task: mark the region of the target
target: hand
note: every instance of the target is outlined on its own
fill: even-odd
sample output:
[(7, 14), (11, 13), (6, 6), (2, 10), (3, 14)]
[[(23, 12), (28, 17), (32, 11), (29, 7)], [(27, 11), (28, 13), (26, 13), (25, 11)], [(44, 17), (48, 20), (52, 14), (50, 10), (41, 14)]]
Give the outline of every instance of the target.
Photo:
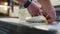
[(50, 24), (56, 20), (56, 12), (55, 8), (51, 8), (51, 10), (47, 10), (48, 12), (46, 13), (50, 13), (47, 15), (50, 17), (46, 17), (49, 24)]
[(41, 15), (41, 11), (42, 12), (40, 8), (37, 4), (38, 3), (31, 3), (28, 8), (28, 10), (32, 17), (33, 16), (37, 16)]

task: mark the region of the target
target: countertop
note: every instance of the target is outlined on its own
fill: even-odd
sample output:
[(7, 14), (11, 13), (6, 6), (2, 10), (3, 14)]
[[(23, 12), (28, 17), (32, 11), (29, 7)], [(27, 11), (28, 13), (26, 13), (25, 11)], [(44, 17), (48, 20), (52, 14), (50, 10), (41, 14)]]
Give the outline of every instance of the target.
[(33, 23), (23, 22), (21, 23), (18, 18), (0, 18), (0, 21), (12, 22), (14, 24), (22, 24), (29, 27), (33, 27), (38, 29), (42, 29), (47, 31), (51, 29), (53, 30), (57, 30), (60, 34), (60, 26), (59, 28), (60, 24), (51, 25), (53, 24), (50, 25), (50, 24), (38, 23)]

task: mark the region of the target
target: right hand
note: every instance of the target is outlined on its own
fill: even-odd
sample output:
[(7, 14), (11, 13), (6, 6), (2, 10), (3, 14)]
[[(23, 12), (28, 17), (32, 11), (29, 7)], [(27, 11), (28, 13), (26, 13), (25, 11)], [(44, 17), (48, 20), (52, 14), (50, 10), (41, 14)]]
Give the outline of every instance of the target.
[(33, 2), (29, 5), (28, 10), (29, 14), (30, 13), (32, 17), (41, 15), (42, 14), (42, 10), (40, 8), (37, 4), (38, 3), (33, 3)]

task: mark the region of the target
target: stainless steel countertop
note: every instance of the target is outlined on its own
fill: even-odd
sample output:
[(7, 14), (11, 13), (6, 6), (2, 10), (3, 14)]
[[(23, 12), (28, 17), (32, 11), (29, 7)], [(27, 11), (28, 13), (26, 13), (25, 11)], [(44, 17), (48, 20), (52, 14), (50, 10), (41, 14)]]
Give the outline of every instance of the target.
[(22, 24), (29, 27), (33, 27), (38, 29), (42, 29), (47, 31), (51, 29), (53, 30), (53, 29), (58, 31), (60, 34), (60, 26), (59, 28), (60, 24), (50, 25), (50, 24), (38, 23), (32, 23), (24, 22), (20, 22), (19, 19), (15, 18), (0, 18), (0, 21), (12, 22), (14, 25), (14, 23), (17, 24)]

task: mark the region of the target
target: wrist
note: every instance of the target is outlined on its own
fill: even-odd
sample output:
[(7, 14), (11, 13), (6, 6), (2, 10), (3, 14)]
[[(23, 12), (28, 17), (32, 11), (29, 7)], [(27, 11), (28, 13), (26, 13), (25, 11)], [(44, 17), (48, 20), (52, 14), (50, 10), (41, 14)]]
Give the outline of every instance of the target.
[(24, 5), (25, 8), (30, 7), (28, 6), (32, 3), (32, 0), (31, 1), (29, 0), (24, 4)]

